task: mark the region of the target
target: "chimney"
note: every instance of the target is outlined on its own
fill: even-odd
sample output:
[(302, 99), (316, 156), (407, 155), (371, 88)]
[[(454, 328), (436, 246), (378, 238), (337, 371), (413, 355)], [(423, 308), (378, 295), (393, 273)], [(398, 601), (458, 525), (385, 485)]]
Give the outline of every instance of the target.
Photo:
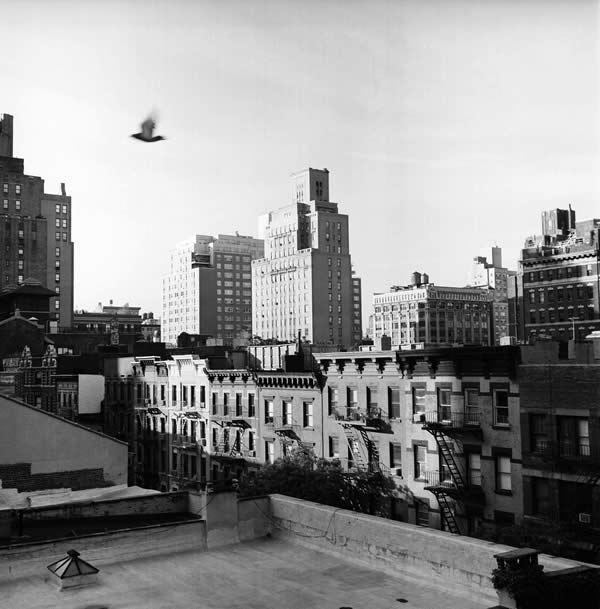
[(65, 183), (61, 183), (61, 192), (62, 196), (66, 196), (66, 190)]

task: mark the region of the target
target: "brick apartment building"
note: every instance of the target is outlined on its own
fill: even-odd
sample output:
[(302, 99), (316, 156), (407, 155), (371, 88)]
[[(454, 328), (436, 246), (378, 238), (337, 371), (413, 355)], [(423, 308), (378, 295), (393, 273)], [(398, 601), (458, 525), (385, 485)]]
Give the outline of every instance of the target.
[(49, 194), (45, 192), (44, 179), (24, 174), (24, 160), (13, 156), (13, 116), (5, 114), (0, 117), (0, 260), (2, 268), (0, 275), (0, 290), (6, 286), (21, 285), (28, 277), (36, 280), (54, 293), (50, 305), (51, 314), (49, 328), (72, 326), (73, 302), (73, 243), (71, 237), (71, 197), (66, 194), (65, 185), (61, 184), (61, 194)]
[(519, 263), (520, 288), (522, 301), (521, 339), (527, 343), (540, 336), (548, 336), (563, 343), (571, 339), (581, 341), (591, 332), (600, 328), (599, 290), (600, 272), (600, 220), (596, 219), (576, 222), (575, 210), (554, 209), (542, 213), (542, 235), (531, 236), (526, 240)]

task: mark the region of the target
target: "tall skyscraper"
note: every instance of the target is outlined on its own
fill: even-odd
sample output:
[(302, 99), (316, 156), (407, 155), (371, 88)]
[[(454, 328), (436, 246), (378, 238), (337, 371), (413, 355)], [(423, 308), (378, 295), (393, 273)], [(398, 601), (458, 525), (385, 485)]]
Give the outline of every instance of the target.
[(251, 261), (264, 255), (264, 245), (262, 240), (237, 234), (233, 236), (220, 234), (217, 238), (205, 235), (197, 235), (194, 239), (179, 243), (170, 253), (170, 270), (163, 278), (163, 299), (161, 323), (161, 337), (166, 343), (176, 344), (178, 336), (183, 332), (210, 336), (222, 340), (224, 344), (230, 344), (237, 338), (250, 337), (252, 328)]
[(24, 160), (13, 156), (13, 116), (5, 114), (0, 117), (0, 183), (1, 187), (0, 230), (0, 290), (9, 285), (19, 285), (29, 278), (35, 279), (57, 294), (51, 301), (50, 330), (57, 326), (68, 327), (72, 326), (73, 308), (73, 243), (71, 239), (71, 197), (66, 194), (65, 186), (61, 183), (61, 194), (49, 194), (45, 192), (44, 179), (24, 174)]
[[(481, 251), (478, 257), (474, 258), (469, 280), (470, 286), (481, 288), (487, 292), (491, 305), (491, 318), (492, 344), (500, 345), (501, 339), (510, 335), (509, 314), (509, 286), (511, 281), (516, 275), (516, 271), (512, 271), (502, 266), (502, 249), (495, 246)], [(512, 336), (516, 337), (516, 332)]]
[[(252, 263), (253, 333), (264, 339), (295, 340), (299, 331), (303, 338), (316, 345), (334, 349), (350, 347), (360, 342), (362, 331), (360, 319), (360, 282), (353, 274), (349, 246), (348, 216), (338, 212), (338, 204), (329, 200), (329, 173), (327, 169), (321, 170), (309, 168), (291, 176), (291, 204), (261, 216), (259, 234), (265, 238), (265, 257)], [(359, 314), (354, 316), (355, 308)]]

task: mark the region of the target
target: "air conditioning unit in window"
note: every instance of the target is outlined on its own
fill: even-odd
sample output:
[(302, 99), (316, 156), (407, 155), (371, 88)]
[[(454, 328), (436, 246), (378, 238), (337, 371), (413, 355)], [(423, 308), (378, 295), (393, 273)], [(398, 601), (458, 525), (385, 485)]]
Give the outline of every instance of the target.
[(402, 477), (402, 468), (392, 468), (392, 474), (399, 477)]
[(414, 413), (413, 416), (413, 422), (416, 423), (425, 422), (425, 415), (422, 413)]
[(578, 519), (580, 523), (587, 524), (591, 524), (591, 515), (588, 513), (579, 513), (578, 515)]
[(248, 452), (248, 456), (251, 457), (256, 457), (256, 450), (249, 450)]

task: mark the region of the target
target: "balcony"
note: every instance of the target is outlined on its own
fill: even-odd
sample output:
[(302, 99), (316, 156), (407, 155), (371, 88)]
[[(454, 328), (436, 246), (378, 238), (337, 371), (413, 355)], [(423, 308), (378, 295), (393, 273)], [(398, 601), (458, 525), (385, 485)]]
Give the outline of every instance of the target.
[(458, 500), (463, 504), (468, 505), (481, 506), (485, 504), (485, 496), (481, 487), (476, 485), (460, 486), (456, 484), (448, 471), (430, 470), (421, 471), (419, 477), (414, 481), (426, 483), (424, 489), (435, 494), (444, 494)]
[(585, 465), (596, 466), (600, 464), (600, 451), (595, 448), (593, 449), (587, 442), (583, 443), (576, 440), (537, 440), (532, 448), (530, 452), (531, 456), (537, 456), (544, 460), (555, 463), (572, 463), (580, 465)]
[(444, 433), (461, 432), (474, 434), (481, 436), (481, 428), (480, 423), (481, 415), (480, 411), (459, 412), (451, 411), (444, 408), (419, 414), (419, 420), (423, 425), (423, 429), (430, 431), (440, 430)]
[(375, 406), (369, 406), (367, 409), (365, 422), (368, 427), (380, 433), (393, 433), (393, 431), (389, 420), (389, 416), (380, 408)]
[(336, 420), (341, 421), (350, 422), (358, 424), (366, 424), (366, 412), (357, 406), (336, 406), (333, 410)]
[(184, 434), (171, 434), (171, 440), (172, 446), (185, 449), (185, 448), (198, 449), (198, 440), (194, 437), (189, 436)]

